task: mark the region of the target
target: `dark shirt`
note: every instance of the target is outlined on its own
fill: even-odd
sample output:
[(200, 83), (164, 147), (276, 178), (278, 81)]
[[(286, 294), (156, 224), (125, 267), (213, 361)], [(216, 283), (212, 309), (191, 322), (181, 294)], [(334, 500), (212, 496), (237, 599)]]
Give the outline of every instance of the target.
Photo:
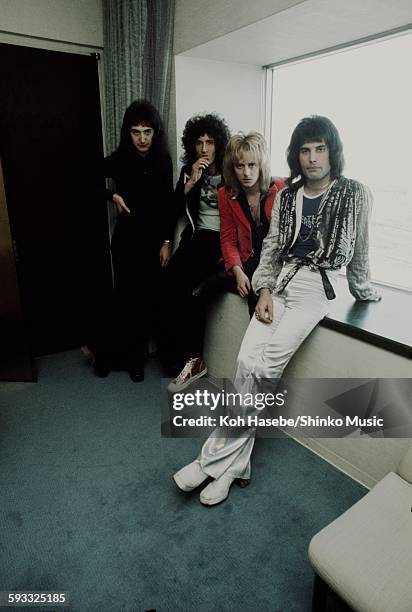
[[(122, 153), (116, 151), (104, 160), (104, 175), (113, 179), (115, 183), (115, 192), (122, 196), (131, 213), (121, 213), (118, 218), (117, 224), (128, 226), (135, 240), (150, 241), (157, 246), (165, 239), (172, 239), (174, 226), (172, 161), (168, 155), (156, 159), (150, 152), (144, 157), (133, 151)], [(113, 192), (109, 192), (107, 196), (111, 199)]]
[(289, 251), (289, 255), (292, 256), (302, 258), (306, 258), (309, 253), (313, 250), (314, 246), (312, 237), (313, 233), (315, 220), (323, 194), (317, 196), (312, 198), (303, 195), (302, 220), (298, 236), (293, 246)]
[(248, 269), (253, 272), (259, 262), (263, 241), (268, 232), (269, 226), (269, 222), (265, 213), (265, 204), (268, 193), (261, 194), (260, 201), (260, 216), (259, 223), (257, 223), (252, 215), (248, 201), (244, 192), (240, 189), (238, 200), (245, 215), (250, 224), (252, 237), (252, 253), (250, 257), (243, 265), (246, 273), (248, 273)]

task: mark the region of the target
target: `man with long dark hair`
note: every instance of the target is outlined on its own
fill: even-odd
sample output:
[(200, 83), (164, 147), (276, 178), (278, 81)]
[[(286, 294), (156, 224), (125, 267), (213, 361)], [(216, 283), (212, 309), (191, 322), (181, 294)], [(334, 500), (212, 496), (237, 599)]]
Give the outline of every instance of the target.
[(108, 198), (117, 206), (118, 214), (111, 244), (114, 279), (114, 320), (107, 320), (107, 327), (112, 331), (106, 339), (100, 338), (95, 351), (94, 369), (97, 376), (107, 376), (111, 366), (115, 364), (128, 370), (131, 379), (135, 382), (143, 381), (145, 348), (148, 334), (156, 324), (159, 302), (161, 268), (167, 265), (170, 255), (170, 241), (172, 237), (175, 214), (173, 210), (173, 171), (162, 121), (156, 108), (146, 100), (137, 100), (128, 107), (124, 115), (119, 146), (116, 151), (104, 160), (104, 176), (112, 178), (115, 184), (115, 191), (108, 191)]
[(226, 145), (230, 136), (228, 128), (224, 120), (215, 114), (193, 116), (186, 124), (182, 139), (184, 150), (184, 162), (175, 192), (177, 206), (181, 211), (185, 210), (188, 223), (182, 234), (179, 246), (172, 258), (167, 272), (168, 298), (168, 312), (164, 315), (167, 319), (168, 356), (166, 360), (177, 362), (184, 360), (186, 364), (181, 373), (172, 383), (172, 387), (184, 388), (190, 383), (206, 373), (207, 369), (201, 357), (202, 353), (205, 318), (205, 304), (203, 300), (193, 296), (193, 291), (212, 271), (221, 257), (220, 242), (220, 223), (217, 193), (218, 189), (223, 183), (222, 163)]
[[(288, 186), (278, 193), (273, 209), (269, 231), (263, 243), (260, 261), (252, 280), (252, 287), (259, 296), (255, 311), (243, 340), (238, 357), (235, 387), (242, 394), (255, 394), (262, 386), (263, 380), (277, 382), (290, 360), (302, 343), (328, 311), (329, 300), (334, 299), (337, 273), (345, 265), (350, 292), (359, 301), (378, 301), (380, 297), (370, 282), (368, 250), (368, 222), (372, 199), (368, 187), (342, 175), (343, 165), (342, 143), (336, 128), (327, 117), (311, 116), (302, 120), (293, 132), (287, 154), (290, 171)], [(251, 470), (250, 462), (255, 436), (255, 427), (240, 427), (229, 435), (225, 428), (216, 429), (205, 443), (198, 458), (177, 472), (174, 477), (177, 484), (183, 491), (193, 490), (211, 476), (214, 480), (200, 493), (200, 502), (206, 505), (215, 505), (227, 498), (232, 483), (238, 479), (243, 486), (250, 480)]]

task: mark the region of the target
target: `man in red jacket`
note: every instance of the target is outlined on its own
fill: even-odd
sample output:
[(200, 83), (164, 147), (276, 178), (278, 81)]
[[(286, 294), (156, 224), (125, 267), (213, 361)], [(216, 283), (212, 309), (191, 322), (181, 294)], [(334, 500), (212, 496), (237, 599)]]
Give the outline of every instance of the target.
[(227, 148), (224, 160), (225, 187), (220, 190), (218, 198), (221, 223), (221, 245), (226, 273), (226, 285), (228, 289), (237, 291), (241, 297), (248, 297), (250, 316), (254, 313), (257, 297), (251, 289), (251, 279), (259, 262), (262, 243), (268, 231), (276, 193), (286, 185), (282, 179), (272, 179), (267, 145), (263, 136), (255, 131), (247, 135), (239, 134), (232, 137)]

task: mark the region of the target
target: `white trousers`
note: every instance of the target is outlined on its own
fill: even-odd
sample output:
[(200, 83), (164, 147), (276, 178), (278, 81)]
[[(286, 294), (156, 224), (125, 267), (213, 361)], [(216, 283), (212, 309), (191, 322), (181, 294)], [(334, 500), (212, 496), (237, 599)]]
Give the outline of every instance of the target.
[[(280, 378), (287, 364), (301, 344), (323, 317), (327, 314), (329, 306), (319, 271), (302, 266), (280, 295), (273, 293), (273, 321), (269, 324), (259, 321), (253, 316), (244, 337), (237, 360), (237, 370), (234, 383), (237, 391), (241, 393), (254, 393), (258, 379), (276, 379)], [(250, 460), (255, 438), (255, 428), (240, 428), (237, 437), (232, 428), (229, 438), (225, 427), (218, 427), (208, 438), (202, 448), (198, 458), (204, 472), (215, 479), (225, 473), (235, 478), (250, 478)], [(286, 263), (283, 267), (279, 280), (290, 270), (292, 263)], [(334, 287), (337, 273), (328, 271), (329, 279)], [(255, 410), (252, 406), (251, 412)]]

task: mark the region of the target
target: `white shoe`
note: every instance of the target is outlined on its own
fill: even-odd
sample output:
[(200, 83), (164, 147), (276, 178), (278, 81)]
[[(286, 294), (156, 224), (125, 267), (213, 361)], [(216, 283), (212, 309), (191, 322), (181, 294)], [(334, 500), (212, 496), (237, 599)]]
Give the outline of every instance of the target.
[(185, 492), (189, 492), (195, 489), (207, 479), (208, 475), (204, 473), (202, 469), (198, 460), (196, 460), (191, 463), (185, 466), (174, 474), (173, 478), (175, 482), (180, 489)]
[(209, 484), (200, 494), (200, 502), (205, 505), (209, 505), (209, 506), (217, 504), (223, 501), (228, 497), (230, 488), (233, 483), (235, 478), (226, 474), (222, 474), (221, 476)]

